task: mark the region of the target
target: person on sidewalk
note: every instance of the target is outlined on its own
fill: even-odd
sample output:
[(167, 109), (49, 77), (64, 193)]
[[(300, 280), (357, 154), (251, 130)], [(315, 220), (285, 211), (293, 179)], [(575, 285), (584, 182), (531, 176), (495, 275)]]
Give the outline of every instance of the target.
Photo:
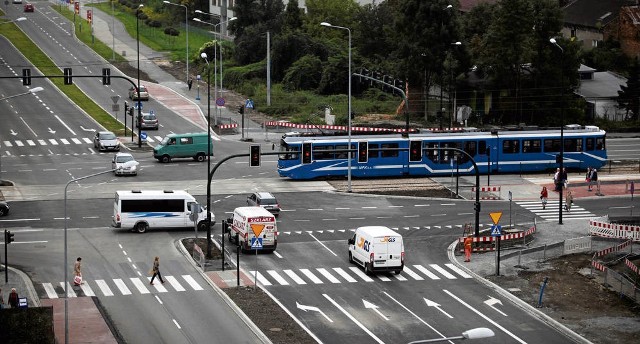
[(591, 171), (591, 182), (595, 184), (596, 186), (596, 195), (600, 196), (601, 195), (600, 184), (598, 177), (597, 169), (593, 168)]
[(191, 90), (193, 82), (194, 81), (190, 78), (188, 81), (188, 90)]
[(470, 262), (472, 246), (473, 239), (472, 241), (472, 236), (469, 234), (464, 240), (465, 263), (466, 262)]
[(567, 190), (569, 185), (568, 174), (566, 168), (563, 168), (561, 175), (562, 186), (564, 187), (564, 190)]
[(588, 191), (591, 192), (592, 190), (592, 186), (593, 182), (591, 178), (592, 178), (593, 169), (590, 167), (588, 167), (585, 178), (585, 180), (587, 183), (588, 187)]
[(541, 191), (540, 194), (540, 198), (542, 203), (543, 209), (543, 210), (546, 209), (546, 206), (548, 198), (548, 191), (546, 187), (547, 186), (543, 186)]
[(568, 211), (566, 212), (570, 212), (572, 204), (573, 204), (573, 198), (572, 191), (567, 191), (566, 196), (565, 205), (565, 209)]
[(81, 262), (82, 258), (78, 257), (74, 265), (74, 284), (75, 286), (79, 286), (84, 283), (82, 279), (81, 266)]
[(18, 294), (15, 288), (12, 288), (8, 298), (8, 302), (11, 308), (18, 308), (19, 306), (19, 299)]
[(554, 175), (554, 179), (555, 191), (558, 192), (561, 190), (561, 177), (560, 168), (557, 168), (557, 169)]
[(150, 283), (150, 285), (153, 285), (153, 281), (156, 276), (158, 276), (158, 278), (161, 282), (163, 284), (165, 283), (163, 279), (159, 270), (159, 258), (157, 255), (154, 259), (152, 270), (152, 277)]

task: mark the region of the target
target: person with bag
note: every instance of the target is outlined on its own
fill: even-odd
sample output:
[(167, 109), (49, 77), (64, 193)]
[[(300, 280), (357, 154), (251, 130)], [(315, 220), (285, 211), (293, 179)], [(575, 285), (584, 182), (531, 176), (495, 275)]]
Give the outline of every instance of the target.
[(561, 175), (560, 170), (558, 167), (554, 175), (554, 179), (555, 191), (558, 192), (561, 190)]
[(8, 302), (11, 308), (18, 308), (19, 306), (19, 299), (18, 294), (15, 288), (12, 288), (8, 298)]
[(573, 204), (573, 198), (572, 191), (568, 191), (566, 195), (565, 210), (566, 208), (567, 212), (570, 212), (572, 204)]
[(81, 266), (81, 262), (82, 258), (78, 257), (74, 265), (74, 284), (75, 286), (79, 286), (84, 283), (82, 279)]
[(543, 209), (543, 210), (546, 209), (546, 206), (548, 198), (548, 191), (546, 187), (547, 186), (543, 186), (541, 191), (540, 194), (540, 198), (542, 203)]
[(152, 273), (152, 277), (150, 283), (150, 285), (153, 285), (153, 280), (154, 280), (157, 275), (158, 277), (158, 278), (161, 282), (163, 285), (165, 282), (163, 279), (159, 270), (159, 258), (157, 255), (154, 259), (152, 270), (150, 272)]
[(590, 167), (588, 167), (585, 178), (585, 180), (587, 183), (588, 187), (588, 191), (591, 192), (592, 190), (592, 184), (593, 182), (591, 178), (592, 178), (593, 169)]

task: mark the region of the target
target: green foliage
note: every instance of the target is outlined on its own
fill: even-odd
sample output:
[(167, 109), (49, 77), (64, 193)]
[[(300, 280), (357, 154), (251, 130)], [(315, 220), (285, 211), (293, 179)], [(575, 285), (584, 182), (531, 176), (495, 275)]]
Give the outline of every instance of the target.
[(581, 58), (584, 64), (601, 71), (606, 70), (610, 70), (625, 75), (629, 70), (632, 60), (623, 53), (619, 42), (608, 39), (590, 50), (582, 53)]
[(314, 41), (309, 35), (302, 33), (296, 33), (292, 32), (282, 34), (276, 41), (272, 43), (272, 80), (278, 82), (282, 80), (287, 70), (296, 61), (305, 55), (314, 54), (319, 50), (314, 45)]
[(35, 307), (23, 309), (11, 309), (9, 308), (0, 310), (0, 343), (8, 344), (29, 343), (55, 343), (55, 336), (53, 330), (53, 307), (49, 306)]
[(288, 70), (282, 82), (284, 89), (291, 91), (298, 90), (313, 90), (317, 88), (320, 82), (320, 78), (322, 77), (322, 63), (318, 57), (313, 55), (307, 55), (294, 62), (293, 64)]
[(637, 122), (640, 114), (640, 63), (636, 57), (629, 68), (628, 73), (628, 77), (626, 86), (622, 85), (620, 90), (618, 92), (618, 106), (627, 110), (627, 118)]

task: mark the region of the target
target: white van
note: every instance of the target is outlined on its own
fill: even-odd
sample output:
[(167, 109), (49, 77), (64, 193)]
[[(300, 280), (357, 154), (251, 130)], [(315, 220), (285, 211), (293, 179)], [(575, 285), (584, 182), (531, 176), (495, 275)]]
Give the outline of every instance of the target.
[[(262, 238), (262, 250), (276, 251), (277, 245), (277, 238), (278, 234), (275, 216), (267, 210), (259, 206), (250, 206), (248, 207), (239, 207), (234, 210), (233, 217), (227, 220), (224, 225), (230, 242), (235, 242), (241, 249), (244, 252), (251, 250), (253, 238)], [(234, 241), (238, 233), (238, 239), (239, 243)]]
[[(124, 228), (143, 233), (150, 228), (193, 228), (194, 222), (190, 219), (191, 211), (195, 204), (199, 210), (197, 221), (198, 230), (207, 230), (207, 215), (205, 207), (200, 207), (194, 197), (184, 190), (132, 190), (130, 191), (116, 191), (114, 203), (114, 214), (112, 220), (112, 226), (116, 228)], [(211, 226), (215, 225), (215, 215), (211, 212)]]
[(367, 226), (357, 228), (352, 238), (348, 239), (349, 255), (349, 262), (358, 264), (362, 266), (367, 274), (379, 271), (394, 271), (397, 275), (403, 270), (405, 254), (404, 250), (403, 239), (401, 235), (387, 227), (381, 226)]

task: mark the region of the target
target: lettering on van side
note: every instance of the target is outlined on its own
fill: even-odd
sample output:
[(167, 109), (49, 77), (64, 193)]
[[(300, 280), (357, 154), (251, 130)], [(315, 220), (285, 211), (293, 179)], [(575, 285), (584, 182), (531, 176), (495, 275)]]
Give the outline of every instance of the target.
[(370, 244), (370, 242), (369, 241), (364, 239), (364, 237), (360, 237), (359, 242), (358, 240), (357, 246), (363, 249), (364, 251), (369, 252)]
[(274, 220), (274, 218), (272, 217), (252, 217), (247, 220), (248, 223), (257, 222), (273, 222)]
[(386, 236), (381, 239), (381, 243), (390, 242), (394, 242), (396, 241), (396, 237), (392, 237)]

